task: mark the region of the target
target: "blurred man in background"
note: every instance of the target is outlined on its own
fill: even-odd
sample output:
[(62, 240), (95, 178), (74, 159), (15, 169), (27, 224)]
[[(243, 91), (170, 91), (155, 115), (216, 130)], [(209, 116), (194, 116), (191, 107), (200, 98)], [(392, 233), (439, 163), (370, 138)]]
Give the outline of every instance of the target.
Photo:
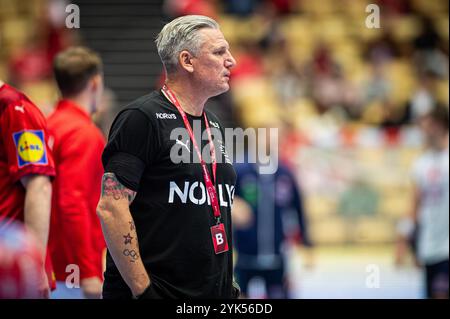
[[(285, 299), (290, 297), (290, 292), (287, 271), (286, 255), (288, 242), (311, 247), (306, 223), (301, 191), (293, 174), (285, 163), (280, 162), (274, 174), (261, 174), (260, 162), (252, 163), (248, 155), (245, 163), (234, 164), (237, 173), (236, 196), (233, 211), (235, 230), (235, 245), (237, 252), (237, 261), (235, 269), (237, 280), (245, 297), (254, 298)], [(271, 149), (269, 139), (274, 137), (265, 135), (266, 150), (273, 156), (278, 156), (277, 150)]]
[[(5, 228), (15, 220), (21, 221), (35, 235), (44, 261), (47, 246), (50, 218), (51, 194), (51, 183), (50, 178), (55, 175), (53, 160), (47, 144), (48, 138), (45, 119), (40, 111), (25, 95), (14, 88), (0, 81), (0, 222), (4, 223), (0, 227)], [(45, 276), (43, 262), (41, 266), (41, 276), (39, 286), (39, 297), (48, 298), (50, 292), (48, 279), (52, 280), (50, 272), (51, 264), (46, 262), (47, 276)]]
[(449, 147), (448, 143), (449, 121), (448, 109), (439, 106), (421, 118), (419, 124), (424, 134), (427, 145), (426, 152), (415, 162), (413, 170), (413, 177), (415, 188), (413, 220), (417, 228), (417, 247), (418, 259), (425, 268), (426, 292), (428, 298), (448, 298), (449, 244)]
[[(99, 221), (95, 210), (100, 193), (101, 177), (103, 172), (101, 157), (105, 142), (101, 132), (91, 120), (91, 115), (95, 110), (101, 99), (103, 90), (102, 65), (100, 57), (89, 49), (82, 47), (72, 47), (58, 54), (54, 61), (54, 72), (56, 81), (62, 96), (54, 111), (48, 119), (49, 132), (56, 165), (57, 176), (54, 183), (54, 194), (52, 202), (52, 213), (49, 246), (57, 280), (57, 288), (52, 297), (57, 298), (100, 298), (103, 279), (103, 256), (105, 245)], [(70, 272), (67, 267), (75, 264), (79, 269), (81, 289), (67, 287), (65, 282)]]

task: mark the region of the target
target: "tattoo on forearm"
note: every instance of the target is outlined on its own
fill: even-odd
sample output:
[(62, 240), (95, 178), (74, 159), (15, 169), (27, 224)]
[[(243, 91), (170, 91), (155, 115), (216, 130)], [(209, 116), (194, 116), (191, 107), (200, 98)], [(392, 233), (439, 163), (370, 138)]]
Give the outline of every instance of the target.
[(135, 238), (131, 236), (129, 232), (128, 234), (123, 236), (125, 241), (124, 242), (125, 245), (130, 244), (132, 244), (132, 239)]
[[(135, 225), (133, 220), (132, 220), (130, 222), (129, 220), (130, 230), (131, 231), (126, 234), (122, 235), (124, 242), (125, 247), (130, 247), (127, 245), (133, 245), (133, 239), (135, 239), (136, 237), (136, 243), (138, 246), (137, 240), (137, 235), (135, 229)], [(137, 249), (125, 248), (122, 252), (124, 256), (129, 257), (129, 262), (130, 262), (134, 263), (139, 257), (138, 251), (138, 247), (135, 248)]]
[(101, 196), (113, 196), (114, 200), (118, 200), (124, 198), (126, 198), (130, 204), (134, 199), (137, 193), (127, 188), (120, 183), (114, 173), (105, 173), (102, 179), (102, 183)]
[(139, 258), (139, 254), (134, 250), (124, 249), (123, 251), (123, 255), (127, 257), (130, 257), (130, 262), (134, 262)]

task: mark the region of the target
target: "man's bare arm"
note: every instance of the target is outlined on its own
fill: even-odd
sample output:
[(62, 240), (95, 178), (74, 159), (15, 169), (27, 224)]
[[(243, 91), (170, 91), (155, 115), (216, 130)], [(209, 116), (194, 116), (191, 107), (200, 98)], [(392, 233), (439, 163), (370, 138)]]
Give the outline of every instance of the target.
[(130, 212), (129, 206), (137, 193), (128, 189), (120, 183), (114, 173), (107, 173), (103, 174), (101, 197), (97, 207), (97, 213), (100, 219), (104, 236), (110, 253), (117, 267), (123, 278), (131, 290), (134, 296), (141, 294), (150, 285), (150, 279), (145, 269), (140, 255), (137, 235), (133, 219)]
[[(24, 222), (26, 226), (33, 234), (37, 238), (39, 246), (42, 250), (43, 261), (45, 261), (45, 256), (47, 248), (50, 221), (51, 203), (51, 199), (52, 189), (50, 180), (48, 176), (40, 175), (29, 175), (22, 178), (21, 181), (26, 190), (24, 206)], [(43, 281), (40, 286), (41, 292), (44, 298), (49, 298), (49, 288), (47, 279), (45, 273), (44, 263), (42, 266), (43, 277)]]
[(45, 253), (47, 247), (50, 219), (52, 186), (49, 177), (41, 175), (30, 175), (20, 179), (26, 190), (24, 208), (24, 222), (28, 229), (30, 229), (38, 239), (39, 243)]

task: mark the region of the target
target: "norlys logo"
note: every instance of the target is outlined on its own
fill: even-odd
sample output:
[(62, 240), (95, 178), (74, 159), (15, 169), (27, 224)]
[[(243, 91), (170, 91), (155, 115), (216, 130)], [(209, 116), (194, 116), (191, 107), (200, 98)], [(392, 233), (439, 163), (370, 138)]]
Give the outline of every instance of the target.
[(176, 114), (170, 113), (156, 113), (156, 118), (159, 119), (177, 119)]
[[(197, 205), (202, 205), (206, 203), (211, 206), (211, 199), (204, 184), (201, 182), (192, 182), (185, 181), (181, 188), (175, 181), (171, 181), (169, 185), (169, 194), (168, 203), (175, 203), (180, 202), (184, 204), (188, 202)], [(217, 193), (218, 197), (219, 205), (223, 207), (231, 207), (233, 200), (235, 189), (235, 185), (221, 184), (217, 184)]]

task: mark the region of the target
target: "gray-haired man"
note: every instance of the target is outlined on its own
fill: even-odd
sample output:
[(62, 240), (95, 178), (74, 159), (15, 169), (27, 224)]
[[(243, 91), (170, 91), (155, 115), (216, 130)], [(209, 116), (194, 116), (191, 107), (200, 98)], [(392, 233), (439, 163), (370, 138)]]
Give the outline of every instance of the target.
[[(98, 212), (108, 247), (107, 266), (103, 291), (103, 298), (235, 298), (239, 290), (233, 283), (233, 262), (231, 242), (231, 208), (236, 177), (233, 167), (223, 157), (223, 139), (211, 139), (212, 125), (224, 136), (219, 120), (204, 108), (207, 99), (229, 90), (230, 70), (236, 63), (229, 50), (229, 46), (215, 21), (205, 16), (182, 16), (165, 25), (156, 40), (157, 49), (166, 71), (166, 82), (163, 88), (138, 99), (126, 107), (116, 118), (111, 129), (108, 143), (103, 154), (104, 174)], [(179, 152), (184, 154), (181, 162)], [(180, 129), (186, 134), (179, 135)]]

